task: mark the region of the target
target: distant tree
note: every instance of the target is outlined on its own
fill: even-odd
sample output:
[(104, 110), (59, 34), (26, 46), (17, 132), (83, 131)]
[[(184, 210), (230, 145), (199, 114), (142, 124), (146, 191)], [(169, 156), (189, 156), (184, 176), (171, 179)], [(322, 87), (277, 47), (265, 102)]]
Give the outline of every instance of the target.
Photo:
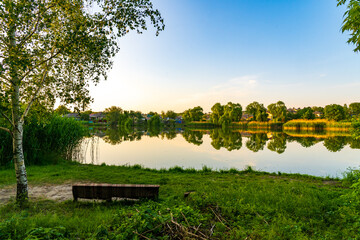
[(160, 115), (162, 119), (163, 117), (163, 120), (166, 116), (166, 113), (163, 111), (162, 110)]
[(55, 112), (60, 115), (65, 115), (71, 112), (70, 109), (69, 109), (64, 105), (60, 105), (56, 108), (58, 109), (55, 109)]
[(356, 45), (355, 46), (354, 52), (360, 52), (360, 1), (358, 0), (337, 0), (338, 4), (337, 3), (338, 6), (347, 4), (347, 10), (344, 15), (344, 19), (343, 23), (342, 28), (341, 27), (343, 33), (346, 31), (350, 32), (350, 37), (347, 42), (347, 43), (352, 44)]
[(267, 118), (266, 109), (263, 105), (255, 101), (254, 102), (249, 104), (246, 108), (246, 112), (253, 115), (254, 120), (259, 121), (267, 121)]
[(191, 109), (187, 109), (189, 110), (184, 111), (183, 116), (184, 120), (187, 121), (200, 121), (204, 115), (203, 110), (200, 106), (198, 106)]
[(177, 117), (177, 113), (173, 112), (175, 111), (169, 110), (168, 110), (165, 115), (165, 117), (172, 119), (175, 119)]
[(324, 114), (326, 119), (331, 120), (338, 121), (343, 120), (347, 117), (346, 116), (344, 109), (341, 105), (336, 104), (333, 104), (325, 106), (324, 110)]
[(308, 107), (307, 109), (302, 116), (302, 119), (309, 119), (307, 120), (315, 119), (315, 116), (314, 112), (312, 108)]
[(227, 115), (231, 122), (237, 122), (241, 120), (242, 114), (242, 107), (239, 103), (235, 103), (229, 102), (224, 106), (224, 115)]
[(349, 106), (349, 110), (350, 114), (355, 115), (359, 115), (360, 113), (360, 102), (353, 102), (355, 103), (351, 103)]
[(297, 118), (306, 119), (310, 120), (311, 119), (315, 119), (315, 117), (314, 110), (310, 107), (305, 107), (305, 108), (298, 110), (297, 114), (296, 112)]
[(121, 116), (123, 113), (123, 112), (122, 108), (114, 106), (105, 109), (106, 119), (109, 123), (109, 124), (115, 126), (113, 125), (118, 125), (120, 121), (121, 117)]
[(273, 115), (273, 119), (276, 121), (280, 121), (282, 122), (286, 120), (287, 109), (285, 105), (282, 101), (278, 101), (277, 103), (270, 104), (268, 107), (268, 111)]
[(90, 119), (90, 114), (93, 112), (90, 110), (86, 111), (84, 111), (80, 113), (80, 119), (85, 121), (89, 121)]
[(317, 111), (321, 113), (324, 113), (324, 108), (322, 107), (317, 106), (313, 106), (312, 109), (315, 111)]
[(218, 124), (221, 117), (224, 113), (224, 106), (223, 106), (219, 103), (215, 103), (212, 107), (212, 109), (211, 107), (212, 112), (210, 116), (212, 123), (217, 124)]
[(157, 114), (159, 113), (151, 111), (147, 114), (153, 116), (155, 115), (159, 115)]

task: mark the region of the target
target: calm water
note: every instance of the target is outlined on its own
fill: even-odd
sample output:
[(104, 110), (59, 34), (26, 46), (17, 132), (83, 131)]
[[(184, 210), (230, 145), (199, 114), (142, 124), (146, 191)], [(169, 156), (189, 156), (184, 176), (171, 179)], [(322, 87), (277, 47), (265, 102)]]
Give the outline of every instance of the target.
[(302, 134), (298, 133), (266, 132), (258, 132), (254, 133), (216, 129), (204, 131), (188, 131), (180, 130), (169, 132), (151, 132), (141, 131), (132, 133), (116, 130), (104, 129), (94, 131), (93, 137), (84, 139), (80, 150), (77, 154), (79, 161), (86, 163), (116, 165), (132, 165), (139, 164), (145, 167), (160, 169), (177, 166), (200, 169), (205, 165), (214, 169), (228, 169), (232, 168), (243, 169), (247, 166), (251, 166), (258, 170), (273, 172), (299, 173), (320, 176), (341, 177), (341, 173), (349, 167), (360, 167), (360, 141), (354, 139), (347, 134), (343, 134), (338, 136), (324, 133), (310, 133)]

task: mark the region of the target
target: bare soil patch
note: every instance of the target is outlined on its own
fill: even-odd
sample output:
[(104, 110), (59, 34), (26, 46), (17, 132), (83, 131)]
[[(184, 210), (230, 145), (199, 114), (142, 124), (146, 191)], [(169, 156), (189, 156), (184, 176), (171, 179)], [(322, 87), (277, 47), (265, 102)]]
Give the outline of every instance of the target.
[[(72, 185), (74, 184), (64, 184), (60, 185), (51, 185), (33, 186), (29, 186), (29, 198), (34, 199), (48, 199), (58, 201), (62, 201), (69, 200), (73, 199), (72, 190)], [(0, 189), (0, 205), (2, 204), (6, 204), (10, 199), (15, 198), (16, 194), (16, 185), (11, 185), (4, 188)]]

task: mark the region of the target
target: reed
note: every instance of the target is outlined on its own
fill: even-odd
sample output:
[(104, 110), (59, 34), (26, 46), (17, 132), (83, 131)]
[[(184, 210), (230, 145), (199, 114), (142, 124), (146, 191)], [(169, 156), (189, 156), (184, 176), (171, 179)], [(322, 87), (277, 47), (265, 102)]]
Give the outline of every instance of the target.
[[(61, 116), (53, 116), (45, 122), (32, 121), (25, 126), (24, 131), (23, 146), (24, 150), (25, 162), (27, 164), (44, 164), (51, 160), (52, 161), (58, 159), (59, 157), (71, 160), (72, 152), (86, 134), (87, 132), (83, 125), (74, 119), (59, 117)], [(12, 164), (12, 141), (10, 135), (5, 132), (0, 132), (0, 166), (4, 166)]]

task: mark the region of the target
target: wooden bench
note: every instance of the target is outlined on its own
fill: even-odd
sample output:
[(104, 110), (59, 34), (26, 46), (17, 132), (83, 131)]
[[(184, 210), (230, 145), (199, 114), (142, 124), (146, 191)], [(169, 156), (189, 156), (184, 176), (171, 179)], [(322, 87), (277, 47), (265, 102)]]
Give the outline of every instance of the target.
[(111, 201), (112, 197), (124, 198), (135, 199), (145, 198), (154, 199), (158, 198), (159, 189), (160, 185), (151, 185), (129, 184), (77, 184), (72, 186), (72, 190), (74, 199), (76, 202), (78, 198), (93, 199), (99, 199), (104, 200)]

